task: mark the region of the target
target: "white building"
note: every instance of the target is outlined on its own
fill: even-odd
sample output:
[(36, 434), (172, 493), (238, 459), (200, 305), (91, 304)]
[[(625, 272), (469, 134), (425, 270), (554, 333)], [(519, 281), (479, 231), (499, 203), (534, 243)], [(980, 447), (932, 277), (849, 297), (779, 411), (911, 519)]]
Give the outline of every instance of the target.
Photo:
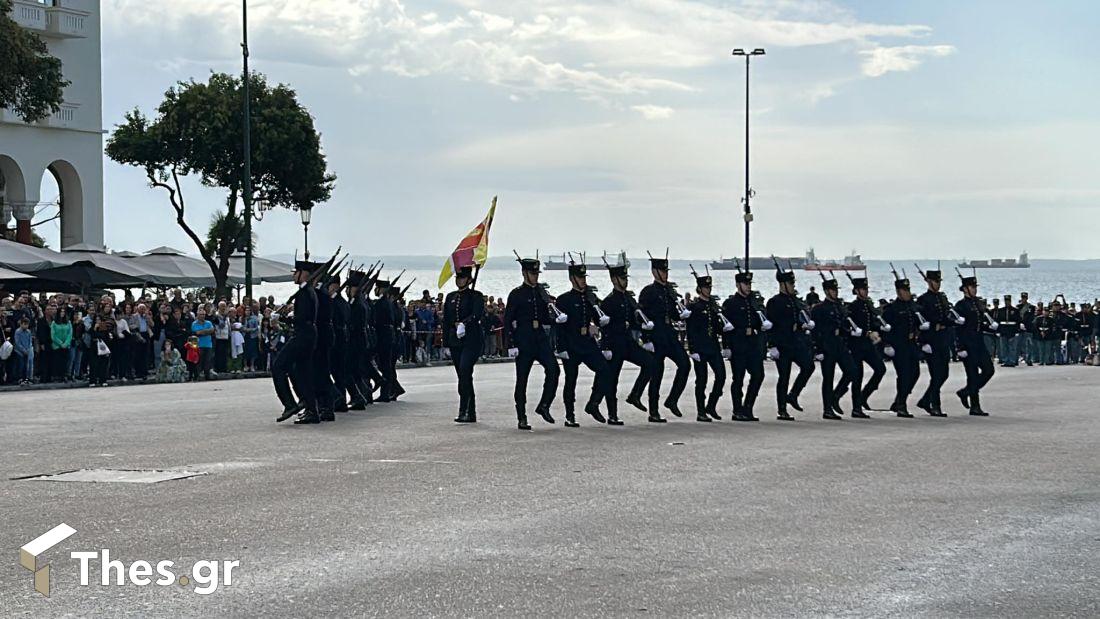
[(47, 42), (50, 53), (61, 60), (64, 77), (72, 83), (65, 89), (61, 110), (38, 122), (27, 124), (9, 110), (0, 109), (0, 172), (3, 176), (3, 212), (0, 216), (0, 224), (9, 228), (12, 217), (16, 220), (19, 233), (29, 235), (29, 223), (36, 207), (44, 199), (39, 195), (43, 174), (50, 173), (55, 177), (61, 196), (61, 247), (66, 248), (82, 245), (103, 247), (103, 129), (102, 120), (100, 0), (13, 0), (13, 19), (23, 27), (36, 33)]

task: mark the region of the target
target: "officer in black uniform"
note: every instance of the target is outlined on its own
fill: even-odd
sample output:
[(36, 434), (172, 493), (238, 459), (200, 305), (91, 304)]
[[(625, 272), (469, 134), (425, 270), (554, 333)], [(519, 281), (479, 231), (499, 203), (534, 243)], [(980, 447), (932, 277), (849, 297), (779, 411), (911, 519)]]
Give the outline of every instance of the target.
[(926, 390), (916, 406), (934, 417), (946, 417), (942, 409), (941, 390), (949, 376), (952, 337), (951, 330), (958, 325), (958, 316), (942, 290), (942, 273), (939, 269), (920, 272), (929, 289), (917, 298), (917, 304), (921, 315), (930, 326), (927, 330), (919, 332), (919, 340), (928, 368), (930, 379)]
[(976, 277), (964, 277), (960, 275), (961, 283), (960, 290), (964, 297), (955, 303), (955, 310), (965, 322), (957, 328), (957, 341), (967, 377), (966, 386), (956, 393), (965, 408), (974, 416), (989, 416), (981, 407), (980, 392), (993, 376), (995, 371), (990, 352), (986, 348), (983, 335), (983, 327), (988, 326), (994, 333), (999, 326), (989, 315), (984, 301), (978, 295), (978, 283)]
[(690, 368), (688, 356), (678, 337), (675, 324), (690, 317), (690, 312), (678, 301), (679, 297), (668, 280), (668, 258), (650, 258), (651, 270), (654, 281), (642, 289), (639, 299), (639, 309), (654, 325), (650, 337), (655, 349), (655, 362), (650, 380), (649, 399), (649, 410), (651, 414), (657, 411), (660, 386), (663, 376), (665, 358), (670, 359), (677, 365), (674, 380), (664, 405), (676, 417), (683, 416), (678, 407), (679, 398), (685, 388)]
[(333, 411), (338, 412), (347, 412), (348, 371), (347, 362), (349, 336), (348, 331), (348, 324), (350, 317), (350, 306), (340, 293), (343, 281), (339, 275), (334, 275), (330, 280), (327, 291), (332, 301), (332, 321), (334, 337), (331, 359), (331, 374), (335, 391)]
[[(766, 306), (766, 317), (774, 325), (770, 332), (770, 356), (775, 359), (778, 375), (776, 390), (779, 420), (793, 421), (794, 417), (787, 412), (787, 404), (799, 411), (803, 410), (797, 399), (808, 382), (814, 370), (812, 347), (809, 336), (815, 325), (808, 315), (805, 304), (797, 296), (795, 285), (795, 275), (793, 271), (785, 271), (777, 264), (776, 278), (779, 284), (780, 292), (769, 300)], [(792, 386), (790, 380), (792, 364), (798, 365), (799, 372)]]
[[(305, 261), (295, 261), (294, 281), (300, 288), (292, 298), (293, 306), (293, 334), (280, 350), (272, 364), (272, 377), (275, 389), (284, 409), (276, 421), (282, 422), (304, 409), (303, 415), (293, 423), (297, 424), (321, 423), (316, 408), (312, 374), (310, 368), (317, 339), (316, 317), (317, 313), (317, 292), (309, 283), (310, 274), (321, 266)], [(292, 393), (289, 380), (293, 380), (294, 388), (301, 401), (300, 405)]]
[[(821, 355), (823, 418), (832, 420), (841, 419), (842, 411), (839, 404), (840, 399), (846, 394), (856, 370), (847, 342), (850, 337), (863, 333), (849, 321), (845, 304), (839, 299), (839, 286), (835, 277), (825, 278), (822, 272), (822, 287), (825, 298), (811, 309), (811, 318), (815, 325), (814, 332)], [(868, 418), (866, 414), (854, 408), (852, 414), (853, 418)], [(835, 369), (839, 367), (841, 375), (834, 387)]]
[(335, 421), (334, 409), (335, 389), (331, 379), (331, 359), (335, 336), (333, 328), (332, 315), (332, 300), (327, 289), (327, 282), (323, 279), (317, 283), (317, 313), (316, 317), (317, 337), (317, 342), (314, 349), (312, 370), (314, 378), (314, 388), (320, 421)]
[(560, 371), (554, 352), (550, 329), (552, 323), (568, 320), (567, 315), (553, 312), (553, 302), (549, 295), (539, 283), (541, 264), (538, 259), (522, 259), (517, 256), (523, 275), (523, 284), (511, 291), (507, 299), (503, 321), (504, 338), (512, 344), (508, 355), (515, 357), (516, 383), (514, 394), (519, 430), (531, 430), (526, 414), (526, 395), (528, 379), (532, 366), (536, 361), (543, 367), (545, 375), (541, 398), (534, 411), (548, 423), (555, 423), (549, 411), (556, 392)]
[[(598, 422), (623, 425), (617, 414), (617, 401), (609, 396), (613, 391), (610, 387), (611, 372), (607, 357), (612, 356), (602, 350), (595, 337), (599, 328), (610, 325), (610, 318), (599, 309), (599, 302), (594, 292), (587, 287), (586, 264), (578, 264), (571, 261), (568, 267), (571, 289), (557, 297), (556, 306), (568, 318), (565, 322), (558, 325), (556, 333), (557, 356), (563, 360), (562, 364), (564, 371), (563, 400), (566, 412), (565, 427), (578, 427), (575, 417), (576, 384), (581, 363), (594, 372), (591, 394), (584, 410)], [(602, 400), (607, 400), (608, 419), (600, 413), (599, 405)]]
[(473, 279), (473, 267), (467, 266), (456, 270), (455, 281), (459, 289), (450, 293), (444, 298), (443, 327), (444, 345), (450, 349), (451, 359), (458, 378), (459, 412), (456, 423), (476, 423), (476, 405), (473, 376), (474, 367), (482, 353), (485, 341), (482, 324), (485, 312), (485, 298), (483, 294), (472, 287)]
[[(601, 309), (608, 318), (608, 324), (601, 329), (601, 348), (611, 356), (609, 362), (610, 372), (608, 400), (617, 398), (617, 387), (623, 364), (628, 361), (639, 367), (639, 374), (625, 402), (644, 412), (648, 412), (641, 400), (641, 394), (649, 384), (655, 362), (653, 354), (654, 347), (647, 335), (654, 327), (653, 323), (639, 316), (637, 303), (628, 287), (629, 278), (627, 265), (607, 266), (613, 289), (600, 304)], [(656, 409), (649, 412), (649, 422), (665, 422)], [(659, 396), (655, 392), (651, 398), (655, 399)]]
[(993, 318), (998, 322), (999, 327), (997, 331), (998, 351), (998, 357), (1001, 367), (1018, 367), (1020, 355), (1018, 347), (1019, 337), (1021, 330), (1021, 319), (1018, 308), (1013, 305), (1011, 295), (1004, 295), (1004, 304), (998, 313), (993, 314)]
[(397, 372), (397, 364), (401, 355), (404, 339), (408, 334), (407, 315), (403, 308), (403, 290), (396, 285), (396, 281), (391, 281), (386, 298), (390, 309), (393, 338), (389, 356), (386, 361), (388, 374), (387, 381), (391, 384), (390, 393), (390, 401), (396, 402), (398, 398), (406, 393), (400, 382)]
[[(735, 277), (737, 291), (723, 303), (722, 313), (733, 328), (724, 334), (725, 348), (730, 351), (730, 364), (732, 377), (731, 390), (733, 408), (732, 421), (759, 421), (752, 411), (764, 378), (764, 334), (773, 328), (772, 322), (765, 317), (763, 305), (752, 290), (753, 273), (739, 269)], [(743, 389), (745, 373), (749, 373), (749, 384), (747, 390)]]
[(347, 380), (345, 386), (349, 401), (348, 406), (349, 410), (364, 410), (368, 404), (373, 403), (373, 397), (366, 376), (366, 365), (370, 363), (368, 339), (369, 315), (369, 304), (364, 298), (364, 292), (369, 280), (366, 273), (352, 269), (348, 274), (347, 296), (349, 300), (348, 337), (348, 348), (346, 352)]
[(371, 304), (371, 315), (377, 340), (374, 351), (374, 358), (382, 380), (378, 402), (390, 402), (394, 400), (394, 386), (396, 370), (393, 361), (396, 344), (395, 319), (393, 308), (389, 295), (391, 284), (389, 280), (377, 280), (375, 287), (377, 297)]
[[(857, 328), (860, 335), (854, 335), (855, 331), (849, 336), (848, 347), (853, 359), (855, 372), (852, 378), (852, 395), (853, 417), (863, 418), (865, 409), (870, 410), (868, 403), (869, 398), (878, 388), (886, 372), (885, 364), (882, 358), (877, 345), (881, 340), (882, 334), (890, 330), (889, 324), (884, 323), (869, 294), (869, 284), (867, 278), (853, 278), (849, 275), (856, 298), (848, 303), (848, 315)], [(864, 384), (864, 363), (872, 369), (872, 377)]]
[(896, 298), (888, 304), (883, 312), (884, 321), (892, 327), (885, 337), (887, 356), (892, 358), (896, 375), (896, 396), (890, 408), (898, 417), (913, 418), (907, 407), (907, 400), (919, 379), (920, 371), (920, 352), (918, 346), (918, 333), (923, 330), (928, 330), (928, 324), (919, 317), (920, 309), (914, 301), (910, 289), (910, 280), (895, 273)]
[[(692, 361), (695, 375), (695, 396), (697, 415), (697, 421), (704, 422), (722, 419), (717, 411), (717, 405), (724, 391), (726, 377), (725, 361), (730, 355), (730, 350), (722, 348), (720, 338), (734, 327), (725, 319), (717, 302), (712, 296), (713, 282), (711, 275), (700, 275), (692, 270), (696, 280), (696, 296), (687, 306), (691, 314), (686, 321), (686, 327), (689, 355)], [(715, 377), (709, 396), (707, 395), (708, 367)]]

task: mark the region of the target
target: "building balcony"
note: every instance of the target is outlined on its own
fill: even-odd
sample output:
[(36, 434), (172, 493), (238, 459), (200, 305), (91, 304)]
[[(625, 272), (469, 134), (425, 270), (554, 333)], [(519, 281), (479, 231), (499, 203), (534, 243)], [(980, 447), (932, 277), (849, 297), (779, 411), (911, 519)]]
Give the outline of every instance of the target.
[(89, 13), (64, 6), (60, 6), (53, 0), (14, 0), (12, 16), (16, 23), (27, 29), (48, 37), (66, 39), (87, 37)]
[(33, 123), (28, 124), (13, 111), (5, 108), (0, 108), (0, 123), (18, 124), (28, 126), (59, 128), (63, 129), (75, 127), (79, 118), (80, 105), (72, 103), (62, 103), (61, 108), (57, 111)]
[(26, 29), (41, 33), (45, 33), (47, 29), (47, 8), (52, 8), (43, 3), (33, 0), (14, 0), (13, 5), (12, 17), (17, 24)]

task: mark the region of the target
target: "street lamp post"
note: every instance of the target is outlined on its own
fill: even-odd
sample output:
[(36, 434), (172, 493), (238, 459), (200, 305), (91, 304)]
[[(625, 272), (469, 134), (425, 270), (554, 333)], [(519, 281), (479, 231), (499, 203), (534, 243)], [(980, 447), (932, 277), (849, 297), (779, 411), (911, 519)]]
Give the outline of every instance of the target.
[(304, 246), (305, 260), (309, 260), (308, 235), (308, 230), (311, 220), (312, 207), (304, 207), (299, 209), (301, 219), (304, 229)]
[(247, 0), (242, 0), (242, 22), (243, 38), (242, 43), (243, 65), (243, 78), (242, 82), (243, 98), (243, 168), (242, 191), (244, 206), (245, 264), (245, 278), (246, 296), (251, 299), (253, 294), (252, 272), (253, 262), (252, 219), (251, 141), (250, 128), (250, 84), (247, 15)]
[(749, 85), (750, 57), (755, 56), (762, 56), (766, 51), (762, 48), (756, 48), (748, 52), (740, 47), (732, 51), (734, 56), (744, 56), (746, 68), (745, 77), (745, 191), (743, 199), (743, 215), (745, 227), (744, 255), (746, 271), (750, 268), (750, 224), (753, 219), (750, 203), (750, 199), (754, 194), (750, 186), (749, 171), (750, 142), (749, 137)]

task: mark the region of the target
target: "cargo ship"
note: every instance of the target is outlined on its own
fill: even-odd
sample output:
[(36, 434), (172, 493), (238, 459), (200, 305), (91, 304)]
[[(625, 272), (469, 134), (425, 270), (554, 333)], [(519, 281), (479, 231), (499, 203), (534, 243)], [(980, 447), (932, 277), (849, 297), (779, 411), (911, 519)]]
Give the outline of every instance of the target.
[[(815, 271), (861, 271), (866, 270), (866, 265), (861, 261), (861, 256), (853, 252), (842, 261), (834, 261), (830, 260), (822, 261), (817, 259), (814, 249), (810, 248), (804, 257), (775, 257), (784, 269)], [(749, 270), (757, 270), (774, 269), (774, 263), (772, 257), (750, 257)], [(740, 258), (722, 258), (710, 263), (711, 270), (734, 270)]]
[(1007, 269), (1030, 268), (1028, 253), (1024, 251), (1017, 260), (1012, 258), (985, 260), (965, 260), (957, 265), (961, 268), (980, 269)]
[(840, 262), (831, 260), (821, 261), (817, 260), (812, 247), (807, 254), (807, 263), (803, 270), (812, 271), (820, 271), (824, 272), (833, 271), (866, 271), (866, 266), (861, 259), (861, 256), (853, 251)]
[[(578, 252), (573, 253), (573, 260), (586, 260), (586, 266), (591, 269), (605, 268), (604, 260), (612, 266), (630, 266), (630, 262), (626, 255), (625, 251), (621, 251), (617, 254), (609, 254), (605, 251), (602, 255), (602, 259), (597, 261), (587, 261), (585, 254)], [(556, 256), (549, 257), (542, 267), (548, 271), (563, 271), (568, 269), (570, 262), (570, 258), (568, 253), (563, 253), (560, 257)]]
[[(713, 271), (722, 271), (735, 270), (739, 261), (744, 269), (743, 259), (739, 258), (721, 258), (710, 263), (710, 269)], [(774, 269), (774, 265), (772, 257), (762, 257), (755, 256), (750, 257), (749, 270), (757, 271), (761, 270)], [(802, 257), (779, 257), (775, 257), (784, 268), (799, 269), (803, 269), (806, 264), (806, 259)]]

